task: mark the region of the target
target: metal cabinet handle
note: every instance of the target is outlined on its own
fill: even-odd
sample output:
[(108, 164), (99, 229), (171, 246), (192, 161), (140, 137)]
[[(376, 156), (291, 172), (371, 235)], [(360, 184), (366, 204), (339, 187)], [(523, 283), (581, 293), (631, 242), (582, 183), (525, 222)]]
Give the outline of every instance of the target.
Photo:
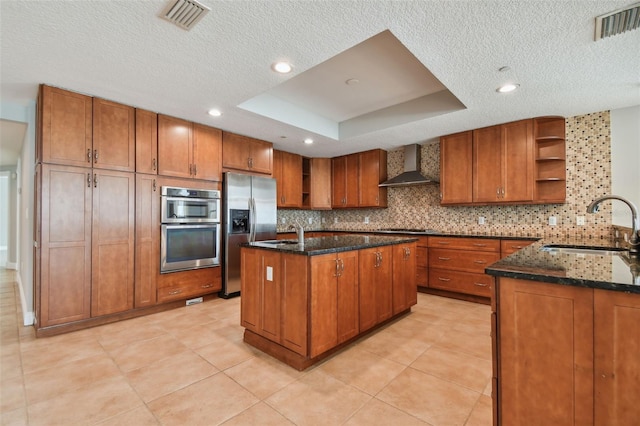
[(153, 158), (152, 163), (152, 170), (156, 171), (157, 167), (157, 162), (156, 158)]
[(484, 264), (487, 262), (483, 260), (474, 260), (474, 263), (479, 264)]
[(181, 289), (177, 289), (172, 291), (171, 292), (170, 290), (169, 295), (174, 295), (179, 294), (183, 291)]
[(488, 287), (488, 284), (481, 283), (475, 282), (474, 284), (477, 286), (484, 287)]
[(196, 176), (197, 176), (197, 164), (194, 164), (193, 167), (193, 175)]
[(98, 181), (98, 177), (97, 174), (94, 174), (94, 188), (98, 187), (97, 186)]
[(440, 277), (438, 277), (439, 280), (445, 282), (449, 282), (450, 280), (451, 279)]
[(98, 149), (94, 150), (94, 162), (97, 163), (98, 161), (98, 150), (96, 150)]
[(87, 187), (90, 188), (91, 186), (91, 180), (90, 173), (87, 173)]
[(339, 276), (342, 276), (344, 272), (344, 262), (341, 258), (340, 261), (340, 272)]
[(449, 245), (450, 243), (446, 241), (438, 241), (437, 243), (441, 245)]
[(337, 259), (335, 259), (335, 273), (332, 275), (335, 277), (339, 277), (339, 260)]
[(90, 163), (92, 158), (91, 151), (91, 149), (87, 149), (87, 162)]
[(153, 192), (156, 192), (157, 190), (157, 184), (156, 179), (153, 179), (153, 185), (152, 183)]
[(213, 287), (213, 284), (209, 283), (210, 284), (205, 284), (201, 285), (201, 289), (202, 288), (204, 289)]
[(488, 244), (480, 243), (473, 243), (472, 245), (476, 247), (486, 247), (487, 245)]
[(443, 261), (447, 261), (451, 260), (450, 258), (442, 257), (438, 257), (438, 259)]

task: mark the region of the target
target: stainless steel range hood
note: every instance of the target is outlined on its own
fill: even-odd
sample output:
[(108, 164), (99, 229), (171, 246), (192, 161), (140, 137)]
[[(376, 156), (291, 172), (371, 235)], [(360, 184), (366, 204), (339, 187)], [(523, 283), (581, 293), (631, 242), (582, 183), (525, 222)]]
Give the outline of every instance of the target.
[(427, 178), (420, 173), (421, 155), (421, 147), (417, 144), (404, 146), (404, 172), (399, 175), (378, 185), (381, 187), (388, 187), (403, 186), (427, 184), (436, 184), (440, 183), (437, 179)]

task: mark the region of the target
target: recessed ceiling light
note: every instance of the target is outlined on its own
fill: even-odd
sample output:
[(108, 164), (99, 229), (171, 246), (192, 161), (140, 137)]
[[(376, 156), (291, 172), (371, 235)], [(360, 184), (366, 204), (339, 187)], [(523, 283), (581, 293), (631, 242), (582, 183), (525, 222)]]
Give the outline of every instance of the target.
[(304, 141), (305, 144), (312, 144), (314, 142), (313, 139), (309, 138), (306, 138)]
[(355, 78), (351, 78), (347, 80), (344, 82), (348, 85), (356, 85), (361, 81)]
[(218, 117), (222, 115), (222, 112), (220, 110), (216, 109), (210, 109), (208, 112), (208, 114), (214, 117)]
[(519, 86), (519, 84), (508, 83), (496, 89), (497, 92), (502, 93), (508, 93), (516, 90)]
[(273, 64), (272, 65), (272, 69), (277, 72), (280, 73), (285, 74), (291, 72), (292, 68), (292, 67), (289, 63), (281, 61), (282, 62), (277, 62)]

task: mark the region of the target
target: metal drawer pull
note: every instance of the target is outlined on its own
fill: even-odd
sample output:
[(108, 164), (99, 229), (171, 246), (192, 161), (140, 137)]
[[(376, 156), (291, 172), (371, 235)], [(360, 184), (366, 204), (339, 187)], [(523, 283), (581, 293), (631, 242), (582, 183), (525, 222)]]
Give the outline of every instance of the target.
[(438, 257), (439, 260), (447, 261), (451, 259), (450, 258), (442, 257)]
[(174, 295), (179, 294), (183, 291), (181, 289), (177, 289), (177, 290), (170, 291), (169, 294), (170, 295)]
[(441, 281), (448, 282), (451, 280), (447, 278), (438, 277), (438, 279)]
[(475, 260), (474, 263), (480, 264), (484, 264), (487, 262), (483, 260)]
[(87, 149), (87, 162), (91, 162), (92, 155), (91, 154), (91, 149)]
[(436, 243), (443, 245), (448, 245), (451, 243), (444, 241), (439, 241)]
[(213, 287), (213, 284), (205, 284), (200, 287), (204, 289)]
[(486, 247), (487, 245), (488, 244), (480, 243), (473, 243), (473, 246), (480, 247)]
[(517, 249), (521, 249), (525, 246), (522, 246), (518, 245), (520, 246), (512, 246), (512, 248)]
[(98, 149), (94, 150), (94, 162), (97, 163), (98, 161), (98, 150), (96, 150)]
[(484, 287), (488, 287), (488, 284), (481, 283), (475, 282), (474, 284), (477, 286)]

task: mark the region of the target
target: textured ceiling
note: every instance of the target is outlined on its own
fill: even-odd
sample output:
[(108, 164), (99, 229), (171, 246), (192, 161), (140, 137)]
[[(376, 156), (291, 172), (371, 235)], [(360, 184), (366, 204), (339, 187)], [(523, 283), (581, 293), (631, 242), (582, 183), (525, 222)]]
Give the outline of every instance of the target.
[[(574, 115), (640, 104), (640, 30), (593, 42), (595, 16), (632, 4), (634, 0), (614, 1), (374, 1), (226, 1), (200, 0), (212, 10), (189, 32), (158, 17), (167, 1), (24, 1), (0, 0), (0, 4), (1, 68), (0, 94), (3, 103), (25, 104), (35, 99), (39, 82), (62, 87), (274, 142), (277, 148), (310, 156), (331, 156), (378, 147), (387, 149), (433, 140), (446, 134), (539, 115)], [(240, 104), (263, 93), (387, 29), (467, 108), (337, 141), (239, 108)], [(291, 74), (277, 76), (269, 67), (276, 60), (289, 60), (295, 68)], [(498, 95), (494, 89), (509, 79), (521, 84), (518, 92)], [(205, 113), (212, 108), (220, 108), (224, 115), (214, 119)], [(317, 141), (309, 147), (301, 142), (308, 136)], [(499, 73), (498, 68), (506, 65), (512, 70)]]

